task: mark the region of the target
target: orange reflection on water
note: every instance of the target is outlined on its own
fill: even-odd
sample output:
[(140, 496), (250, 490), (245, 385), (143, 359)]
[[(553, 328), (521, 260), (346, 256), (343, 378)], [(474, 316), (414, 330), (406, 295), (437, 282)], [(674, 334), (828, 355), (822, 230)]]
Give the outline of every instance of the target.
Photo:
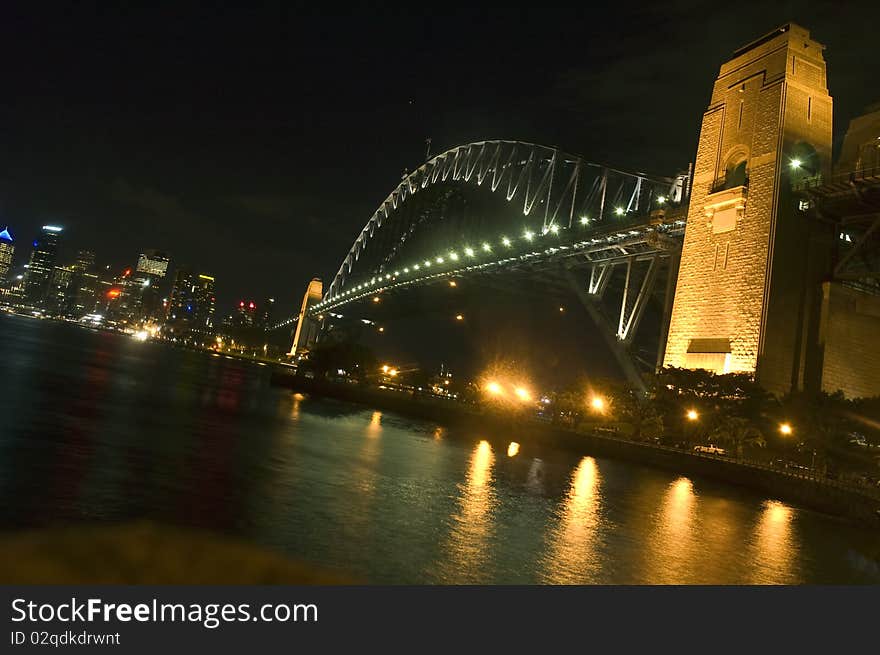
[(554, 584), (578, 584), (594, 580), (599, 571), (599, 559), (596, 552), (597, 536), (601, 522), (600, 510), (601, 506), (600, 478), (595, 460), (591, 457), (584, 457), (573, 474), (568, 492), (562, 506), (559, 522), (551, 537), (552, 541), (545, 562), (545, 581)]
[(291, 417), (295, 420), (298, 420), (300, 415), (300, 402), (306, 397), (300, 393), (293, 393), (293, 401), (291, 413)]
[(791, 507), (778, 501), (766, 501), (755, 528), (752, 543), (753, 553), (752, 558), (754, 562), (752, 584), (790, 584), (798, 581), (797, 568), (798, 551), (793, 528), (794, 513)]
[(378, 411), (373, 411), (370, 422), (368, 426), (367, 431), (368, 436), (374, 437), (378, 437), (381, 433), (382, 429), (381, 423), (382, 413)]
[(478, 443), (471, 455), (469, 469), (464, 483), (460, 485), (459, 512), (451, 518), (453, 522), (445, 552), (444, 567), (454, 568), (454, 574), (443, 576), (447, 579), (454, 578), (462, 582), (476, 582), (490, 580), (491, 572), (485, 571), (484, 566), (489, 556), (488, 542), (493, 528), (493, 518), (492, 514), (495, 503), (495, 495), (492, 486), (492, 469), (495, 459), (491, 446), (484, 440)]
[(702, 568), (694, 565), (699, 555), (697, 528), (697, 500), (691, 480), (685, 477), (680, 477), (669, 484), (663, 497), (653, 532), (648, 541), (645, 554), (649, 569), (645, 578), (656, 584), (683, 584), (699, 582), (693, 576)]
[(516, 442), (511, 442), (508, 447), (507, 453), (508, 457), (515, 457), (519, 452), (520, 448), (520, 444)]

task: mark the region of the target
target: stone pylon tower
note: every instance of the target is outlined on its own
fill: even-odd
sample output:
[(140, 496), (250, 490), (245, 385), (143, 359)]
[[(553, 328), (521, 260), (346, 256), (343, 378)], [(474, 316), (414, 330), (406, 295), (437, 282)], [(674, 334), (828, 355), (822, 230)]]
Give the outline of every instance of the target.
[(736, 51), (731, 60), (721, 66), (701, 128), (682, 255), (664, 360), (666, 366), (753, 373), (767, 389), (777, 394), (802, 386), (813, 294), (828, 265), (830, 238), (819, 238), (791, 190), (805, 177), (817, 177), (830, 169), (832, 130), (832, 100), (827, 89), (823, 46), (812, 39), (807, 29), (790, 23)]
[(304, 350), (310, 349), (317, 341), (321, 323), (308, 315), (310, 308), (322, 300), (322, 282), (320, 278), (312, 278), (304, 295), (291, 348), (288, 355), (293, 356)]

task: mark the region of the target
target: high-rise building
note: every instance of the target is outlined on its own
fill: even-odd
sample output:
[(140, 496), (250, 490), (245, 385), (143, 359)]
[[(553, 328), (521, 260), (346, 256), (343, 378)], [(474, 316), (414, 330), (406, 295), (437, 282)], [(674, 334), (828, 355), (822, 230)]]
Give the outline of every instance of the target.
[(86, 314), (94, 312), (98, 303), (99, 280), (95, 263), (95, 253), (89, 250), (79, 250), (75, 260), (70, 267), (71, 271), (70, 281), (68, 285), (66, 301), (64, 312), (69, 316), (80, 318)]
[(0, 233), (0, 285), (4, 285), (9, 279), (13, 264), (14, 249), (14, 244), (12, 236), (6, 226)]
[(79, 250), (77, 253), (76, 260), (72, 265), (73, 271), (81, 271), (91, 273), (95, 273), (95, 252), (88, 250)]
[(146, 250), (139, 255), (136, 270), (139, 273), (145, 273), (158, 279), (162, 279), (166, 276), (170, 260), (169, 256), (165, 253), (157, 250)]
[(65, 313), (73, 289), (71, 285), (73, 273), (73, 266), (54, 266), (52, 273), (44, 300), (44, 305), (49, 311), (60, 313)]
[(215, 309), (214, 277), (203, 274), (196, 274), (192, 269), (180, 268), (177, 272), (168, 303), (166, 321), (166, 333), (176, 338), (190, 339), (197, 342), (206, 343), (212, 335)]
[(43, 304), (49, 291), (50, 284), (57, 260), (59, 242), (63, 228), (55, 225), (43, 225), (39, 238), (33, 241), (33, 249), (29, 263), (25, 281), (25, 296), (29, 302), (39, 305)]
[(133, 282), (138, 286), (139, 304), (139, 318), (150, 321), (158, 320), (162, 311), (160, 288), (167, 273), (170, 259), (166, 253), (156, 250), (145, 250), (139, 256), (135, 272), (133, 276)]
[(258, 308), (256, 324), (259, 328), (265, 331), (269, 329), (272, 318), (274, 314), (274, 305), (275, 301), (274, 298), (266, 298)]

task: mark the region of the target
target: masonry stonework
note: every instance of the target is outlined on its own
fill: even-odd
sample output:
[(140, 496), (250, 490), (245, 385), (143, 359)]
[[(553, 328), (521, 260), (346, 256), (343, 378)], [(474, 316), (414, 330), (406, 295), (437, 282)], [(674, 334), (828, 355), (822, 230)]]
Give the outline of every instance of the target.
[[(828, 259), (826, 242), (815, 237), (790, 190), (797, 177), (818, 175), (830, 168), (832, 100), (827, 90), (823, 49), (805, 29), (791, 23), (734, 53), (734, 57), (721, 67), (701, 129), (681, 261), (664, 360), (666, 366), (753, 373), (768, 390), (781, 394), (798, 385), (803, 376), (808, 307)], [(792, 161), (802, 162), (792, 169)]]

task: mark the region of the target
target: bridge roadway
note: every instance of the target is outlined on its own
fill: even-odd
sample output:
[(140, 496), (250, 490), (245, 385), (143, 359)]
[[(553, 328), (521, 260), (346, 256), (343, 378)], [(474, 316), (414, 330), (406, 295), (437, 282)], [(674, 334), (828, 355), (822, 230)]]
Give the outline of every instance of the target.
[[(376, 295), (444, 281), (458, 277), (526, 271), (535, 275), (547, 270), (574, 269), (590, 269), (591, 283), (582, 285), (592, 294), (602, 293), (597, 285), (601, 269), (605, 267), (636, 262), (649, 262), (679, 254), (684, 232), (686, 209), (682, 207), (671, 210), (656, 210), (649, 216), (634, 217), (625, 223), (615, 222), (612, 217), (595, 224), (558, 229), (556, 233), (535, 234), (529, 239), (519, 236), (506, 247), (500, 242), (491, 246), (492, 252), (486, 253), (479, 247), (473, 248), (473, 255), (466, 255), (464, 249), (452, 259), (447, 253), (387, 272), (373, 275), (310, 307), (309, 316), (314, 318)], [(506, 250), (500, 258), (496, 254), (499, 249)], [(590, 230), (588, 238), (583, 235), (585, 228)]]

